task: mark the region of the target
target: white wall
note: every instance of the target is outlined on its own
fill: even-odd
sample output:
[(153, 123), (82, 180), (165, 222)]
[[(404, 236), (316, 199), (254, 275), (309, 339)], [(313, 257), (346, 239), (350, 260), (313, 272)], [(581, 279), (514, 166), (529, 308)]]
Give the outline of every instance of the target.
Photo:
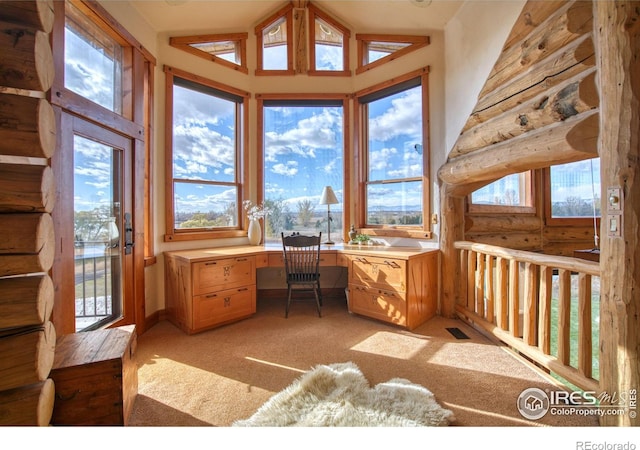
[[(445, 60), (446, 72), (445, 95), (446, 99), (445, 114), (445, 137), (446, 155), (451, 150), (477, 102), (479, 94), (500, 54), (506, 40), (524, 5), (527, 0), (468, 0), (463, 5), (445, 27)], [(439, 166), (446, 162), (445, 158), (439, 161)]]

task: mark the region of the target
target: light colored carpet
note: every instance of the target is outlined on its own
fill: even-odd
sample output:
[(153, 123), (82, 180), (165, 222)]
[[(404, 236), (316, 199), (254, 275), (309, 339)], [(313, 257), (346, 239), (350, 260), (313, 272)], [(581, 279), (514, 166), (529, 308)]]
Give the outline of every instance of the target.
[(251, 418), (234, 422), (233, 426), (341, 426), (354, 427), (377, 426), (444, 426), (455, 420), (452, 412), (441, 407), (436, 401), (434, 396), (428, 389), (403, 378), (395, 378), (371, 387), (364, 375), (353, 362), (316, 366), (285, 389), (271, 397)]
[[(344, 299), (325, 296), (322, 317), (318, 318), (314, 301), (302, 301), (293, 305), (288, 319), (283, 318), (287, 298), (259, 298), (256, 315), (248, 319), (189, 337), (167, 321), (162, 321), (139, 337), (136, 354), (139, 382), (138, 394), (130, 420), (132, 426), (175, 427), (179, 426), (198, 427), (212, 426), (227, 427), (231, 432), (243, 429), (230, 426), (233, 422), (248, 418), (274, 395), (316, 366), (351, 361), (359, 367), (372, 386), (396, 378), (403, 378), (428, 388), (443, 407), (454, 412), (456, 419), (452, 427), (429, 429), (431, 433), (453, 428), (488, 426), (597, 426), (596, 417), (547, 415), (536, 422), (523, 418), (517, 410), (517, 400), (522, 390), (533, 387), (550, 390), (555, 388), (546, 378), (460, 321), (437, 317), (411, 331), (348, 313)], [(447, 330), (450, 326), (460, 328), (470, 339), (457, 340)], [(347, 431), (346, 427), (333, 427), (332, 432)], [(368, 429), (373, 433), (384, 431), (384, 427)], [(286, 432), (296, 432), (290, 428), (274, 428)], [(411, 431), (423, 430), (425, 427), (414, 427)], [(263, 433), (267, 428), (253, 428)]]

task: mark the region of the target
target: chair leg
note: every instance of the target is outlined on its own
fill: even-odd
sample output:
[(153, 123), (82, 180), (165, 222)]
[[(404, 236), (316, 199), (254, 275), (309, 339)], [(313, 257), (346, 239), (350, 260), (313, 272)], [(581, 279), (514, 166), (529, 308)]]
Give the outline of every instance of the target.
[(291, 285), (288, 285), (288, 295), (285, 313), (285, 318), (288, 318), (289, 308), (290, 308), (291, 298), (292, 292)]
[(319, 287), (315, 287), (314, 290), (314, 294), (315, 294), (318, 316), (321, 317), (321, 296)]

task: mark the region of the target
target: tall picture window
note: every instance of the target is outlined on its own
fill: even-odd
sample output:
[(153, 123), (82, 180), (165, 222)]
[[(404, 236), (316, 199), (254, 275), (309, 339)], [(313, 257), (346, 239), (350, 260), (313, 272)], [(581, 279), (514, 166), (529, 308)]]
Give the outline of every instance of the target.
[(426, 126), (428, 119), (426, 74), (419, 76), (413, 74), (402, 81), (357, 95), (359, 110), (362, 162), (360, 186), (363, 197), (361, 207), (361, 226), (372, 228), (398, 228), (413, 229), (420, 232), (425, 230), (425, 217), (429, 217), (428, 176), (428, 160)]
[(171, 181), (167, 195), (167, 231), (172, 239), (183, 233), (240, 230), (243, 225), (240, 221), (241, 185), (242, 176), (241, 163), (244, 109), (247, 96), (230, 88), (177, 72), (173, 69), (167, 71), (169, 101), (167, 105), (167, 120), (170, 133), (168, 145), (171, 157), (167, 177)]
[(270, 211), (265, 223), (265, 241), (279, 240), (282, 233), (298, 232), (305, 234), (327, 233), (329, 216), (326, 205), (319, 205), (324, 186), (331, 186), (340, 203), (331, 206), (331, 228), (334, 240), (338, 240), (343, 229), (344, 181), (344, 147), (345, 99), (326, 99), (314, 100), (268, 99), (262, 101), (263, 131), (263, 156), (264, 200)]

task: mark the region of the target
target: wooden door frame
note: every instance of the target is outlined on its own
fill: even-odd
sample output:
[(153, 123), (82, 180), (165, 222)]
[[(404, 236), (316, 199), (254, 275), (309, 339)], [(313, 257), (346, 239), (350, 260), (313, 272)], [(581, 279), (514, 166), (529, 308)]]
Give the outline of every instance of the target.
[[(58, 150), (52, 159), (52, 167), (56, 175), (57, 185), (56, 206), (52, 214), (56, 230), (57, 244), (52, 276), (56, 289), (53, 316), (54, 323), (58, 334), (66, 334), (75, 332), (74, 244), (73, 198), (74, 194), (73, 173), (73, 137), (77, 134), (124, 151), (122, 160), (123, 168), (122, 190), (123, 194), (121, 210), (123, 217), (126, 212), (131, 213), (133, 225), (140, 224), (136, 212), (142, 209), (137, 207), (139, 185), (145, 181), (133, 175), (140, 159), (136, 157), (136, 140), (119, 134), (112, 130), (60, 109), (56, 107), (59, 120)], [(109, 327), (141, 323), (144, 326), (144, 315), (140, 319), (138, 301), (144, 302), (144, 296), (140, 297), (136, 295), (144, 278), (144, 272), (138, 273), (144, 266), (143, 246), (134, 246), (130, 255), (122, 255), (122, 317), (110, 323)], [(122, 227), (120, 232), (124, 235)]]

